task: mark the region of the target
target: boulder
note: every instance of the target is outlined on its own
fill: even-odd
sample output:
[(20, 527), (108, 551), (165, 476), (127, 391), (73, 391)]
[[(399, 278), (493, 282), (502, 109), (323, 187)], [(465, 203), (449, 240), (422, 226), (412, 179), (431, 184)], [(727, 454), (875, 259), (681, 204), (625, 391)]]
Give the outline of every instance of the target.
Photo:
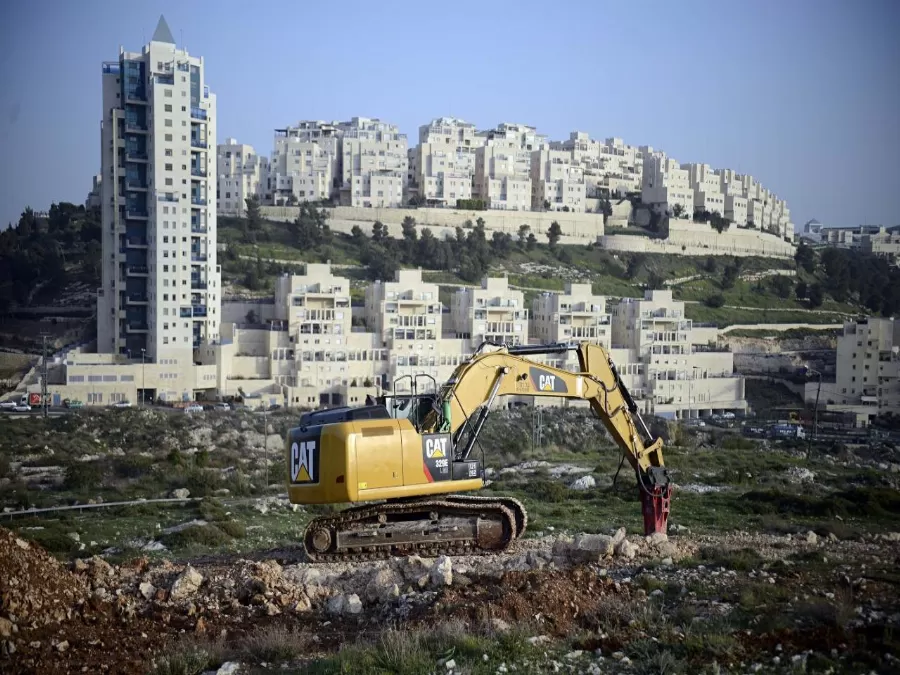
[(335, 616), (346, 615), (352, 615), (359, 614), (362, 610), (362, 604), (358, 595), (354, 594), (348, 595), (337, 595), (330, 598), (327, 604), (326, 609), (328, 613)]
[(620, 557), (631, 559), (635, 558), (638, 550), (637, 546), (626, 539), (623, 539), (615, 548), (615, 554)]
[(240, 663), (234, 662), (229, 661), (222, 664), (216, 672), (215, 670), (215, 675), (238, 675), (241, 671), (242, 667)]
[(186, 499), (190, 497), (190, 491), (185, 488), (175, 489), (171, 494), (172, 498), (179, 499)]
[(814, 545), (818, 543), (818, 537), (815, 532), (811, 530), (807, 532), (805, 539), (808, 544)]
[(404, 579), (409, 582), (416, 582), (423, 577), (427, 577), (433, 565), (432, 561), (424, 559), (417, 555), (413, 555), (404, 559), (401, 569)]
[(613, 538), (609, 536), (600, 534), (581, 534), (576, 536), (574, 541), (568, 550), (568, 556), (571, 561), (577, 563), (586, 563), (597, 562), (603, 558), (613, 554)]
[(8, 619), (0, 617), (0, 637), (9, 637), (13, 635), (14, 624)]
[(621, 542), (625, 540), (627, 533), (625, 527), (621, 527), (616, 530), (612, 536), (613, 544), (614, 548), (620, 546)]
[(399, 596), (399, 584), (404, 581), (395, 570), (389, 567), (377, 569), (369, 580), (364, 591), (364, 594), (368, 602), (387, 602)]
[(596, 487), (596, 481), (592, 475), (585, 475), (572, 482), (569, 487), (574, 490), (588, 490)]
[(202, 575), (189, 565), (176, 579), (170, 590), (169, 596), (172, 601), (179, 601), (191, 597), (196, 593), (203, 581)]
[(430, 570), (430, 581), (433, 586), (438, 587), (451, 585), (453, 580), (452, 563), (449, 557), (445, 556), (440, 556)]
[(649, 545), (654, 546), (658, 546), (663, 543), (668, 542), (668, 534), (660, 532), (655, 532), (650, 535), (646, 537), (646, 541)]

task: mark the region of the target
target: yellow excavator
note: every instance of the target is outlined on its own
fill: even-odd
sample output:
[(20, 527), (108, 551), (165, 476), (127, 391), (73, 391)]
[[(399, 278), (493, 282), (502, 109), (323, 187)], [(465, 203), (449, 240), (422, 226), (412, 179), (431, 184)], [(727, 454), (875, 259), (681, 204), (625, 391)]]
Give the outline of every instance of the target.
[[(663, 459), (661, 439), (653, 439), (606, 350), (592, 343), (524, 346), (508, 346), (486, 343), (439, 388), (429, 375), (409, 376), (411, 393), (385, 395), (372, 404), (306, 413), (287, 436), (288, 492), (291, 504), (356, 504), (344, 511), (312, 519), (304, 534), (304, 548), (312, 561), (364, 560), (417, 553), (429, 555), (498, 552), (524, 533), (527, 526), (527, 511), (519, 501), (510, 497), (450, 494), (478, 490), (485, 486), (484, 463), (472, 454), (487, 416), (497, 398), (510, 395), (559, 397), (586, 400), (629, 460), (637, 476), (646, 533), (665, 532), (672, 489)], [(580, 372), (572, 372), (542, 364), (528, 357), (576, 351)], [(420, 377), (434, 384), (429, 393), (417, 394)]]

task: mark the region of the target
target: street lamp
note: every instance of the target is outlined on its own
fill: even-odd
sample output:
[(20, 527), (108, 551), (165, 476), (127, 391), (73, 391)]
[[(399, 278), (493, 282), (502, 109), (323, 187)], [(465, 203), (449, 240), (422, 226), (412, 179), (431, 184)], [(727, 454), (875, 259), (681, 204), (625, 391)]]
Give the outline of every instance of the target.
[(145, 388), (145, 357), (146, 349), (141, 347), (142, 365), (142, 381), (140, 401), (140, 405), (142, 408), (144, 404)]

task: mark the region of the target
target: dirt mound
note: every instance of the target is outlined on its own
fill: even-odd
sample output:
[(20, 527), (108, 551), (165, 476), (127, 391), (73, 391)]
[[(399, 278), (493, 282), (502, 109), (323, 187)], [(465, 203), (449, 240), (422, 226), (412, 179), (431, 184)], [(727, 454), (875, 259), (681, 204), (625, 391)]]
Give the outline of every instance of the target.
[(434, 609), (438, 615), (460, 619), (475, 625), (489, 625), (496, 619), (515, 624), (539, 624), (543, 633), (561, 636), (568, 634), (572, 629), (595, 624), (594, 618), (612, 596), (618, 600), (629, 591), (587, 567), (570, 570), (512, 572), (505, 574), (499, 582), (475, 582), (468, 586), (449, 589)]
[(18, 626), (42, 626), (71, 618), (76, 606), (85, 599), (87, 591), (86, 583), (67, 570), (56, 560), (36, 544), (27, 542), (6, 529), (0, 528), (0, 615)]

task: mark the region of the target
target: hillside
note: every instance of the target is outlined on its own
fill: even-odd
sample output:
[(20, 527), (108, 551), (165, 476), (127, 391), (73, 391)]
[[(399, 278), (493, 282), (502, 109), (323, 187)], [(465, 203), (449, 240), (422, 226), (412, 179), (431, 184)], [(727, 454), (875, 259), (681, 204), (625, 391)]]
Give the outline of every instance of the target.
[[(790, 261), (764, 258), (699, 257), (633, 253), (612, 253), (594, 245), (565, 245), (551, 242), (549, 234), (524, 231), (517, 237), (496, 232), (489, 236), (477, 222), (456, 231), (456, 237), (439, 241), (427, 227), (418, 227), (410, 216), (399, 234), (376, 222), (371, 233), (355, 228), (351, 236), (331, 231), (322, 213), (309, 206), (292, 225), (256, 219), (219, 218), (219, 239), (226, 247), (221, 256), (226, 291), (242, 293), (270, 293), (275, 275), (300, 269), (300, 263), (329, 261), (351, 280), (357, 300), (367, 280), (392, 277), (395, 270), (402, 267), (422, 267), (425, 279), (445, 286), (442, 298), (446, 303), (454, 286), (478, 284), (485, 274), (508, 274), (511, 284), (525, 291), (527, 300), (543, 290), (563, 290), (567, 281), (590, 283), (595, 293), (615, 297), (641, 297), (645, 288), (662, 288), (670, 283), (676, 298), (686, 301), (688, 317), (722, 326), (739, 323), (839, 323), (864, 311), (858, 299), (870, 295), (869, 287), (840, 288), (828, 279), (828, 269), (820, 269), (815, 252), (812, 265), (804, 256), (805, 267)], [(883, 288), (895, 281), (900, 286), (900, 271), (890, 271), (881, 261), (853, 252), (841, 252), (843, 263), (856, 269), (877, 270), (885, 279)]]

